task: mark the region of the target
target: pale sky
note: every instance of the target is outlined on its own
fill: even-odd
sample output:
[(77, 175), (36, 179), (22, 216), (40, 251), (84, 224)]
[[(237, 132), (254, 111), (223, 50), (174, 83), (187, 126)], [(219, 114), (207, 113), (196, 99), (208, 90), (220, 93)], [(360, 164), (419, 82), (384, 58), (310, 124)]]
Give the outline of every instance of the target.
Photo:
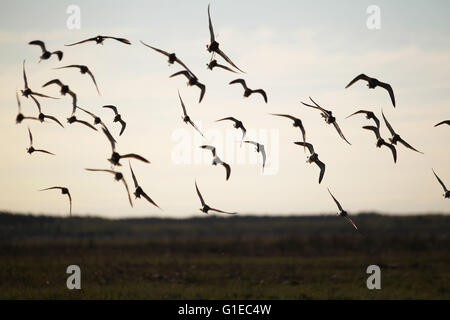
[[(42, 188), (57, 185), (67, 186), (73, 196), (73, 215), (98, 215), (104, 217), (181, 217), (202, 215), (194, 184), (195, 178), (207, 203), (214, 207), (243, 214), (267, 214), (276, 215), (334, 213), (336, 208), (327, 191), (328, 186), (348, 212), (415, 213), (449, 212), (450, 201), (442, 198), (443, 190), (432, 174), (432, 167), (450, 188), (449, 144), (450, 126), (432, 127), (436, 123), (450, 118), (450, 25), (448, 1), (419, 2), (403, 1), (245, 1), (211, 1), (212, 23), (221, 47), (246, 74), (235, 74), (217, 69), (213, 71), (205, 69), (210, 56), (205, 47), (209, 41), (207, 1), (42, 1), (2, 1), (0, 13), (0, 119), (2, 156), (0, 160), (0, 210), (62, 216), (68, 215), (68, 200), (57, 191), (37, 192)], [(84, 168), (109, 168), (110, 147), (103, 134), (65, 121), (71, 112), (71, 99), (65, 96), (58, 100), (40, 99), (43, 110), (64, 122), (65, 129), (51, 123), (25, 122), (15, 125), (17, 110), (14, 90), (23, 88), (22, 59), (26, 60), (29, 86), (36, 91), (59, 97), (58, 87), (40, 88), (48, 80), (58, 78), (77, 93), (79, 105), (101, 116), (118, 142), (118, 153), (136, 152), (150, 160), (151, 164), (132, 161), (133, 168), (143, 189), (164, 209), (163, 213), (142, 199), (134, 201), (134, 209), (129, 206), (124, 188), (108, 174), (87, 172)], [(389, 149), (376, 149), (374, 135), (360, 127), (373, 123), (362, 116), (344, 118), (360, 108), (374, 111), (382, 123), (382, 137), (390, 137), (381, 117), (381, 108), (395, 130), (409, 143), (426, 154), (422, 155), (398, 145), (398, 162), (394, 164)], [(177, 65), (169, 66), (165, 57), (140, 44), (139, 40), (177, 54), (207, 87), (203, 102), (198, 105), (199, 89), (187, 86), (184, 77), (169, 79), (169, 75), (182, 69)], [(318, 184), (319, 168), (306, 163), (306, 153), (292, 142), (301, 140), (300, 132), (286, 119), (274, 117), (268, 113), (287, 113), (302, 119), (308, 138), (327, 167), (322, 183)], [(239, 145), (240, 133), (232, 128), (232, 122), (213, 122), (228, 115), (242, 120), (248, 131), (248, 138), (265, 141), (268, 154), (267, 174), (262, 175), (252, 147)], [(369, 90), (362, 82), (344, 90), (345, 85), (361, 72), (392, 84), (398, 107), (393, 109), (386, 90)], [(334, 113), (351, 146), (341, 140), (334, 128), (325, 124), (318, 111), (300, 105), (310, 97)], [(226, 181), (224, 168), (211, 166), (211, 155), (197, 147), (205, 143), (215, 144), (219, 155), (232, 166), (230, 181)], [(95, 36), (99, 34), (128, 38), (132, 46), (106, 40), (103, 46), (88, 43), (72, 47), (63, 45)], [(43, 40), (50, 50), (64, 50), (64, 59), (59, 63), (55, 57), (39, 63), (40, 49), (26, 44), (32, 40)], [(230, 86), (227, 82), (242, 76), (251, 89), (264, 88), (270, 102), (266, 105), (260, 96), (242, 97), (243, 91), (239, 85)], [(177, 89), (181, 94), (191, 117), (201, 128), (210, 141), (204, 140), (182, 121)], [(89, 77), (71, 69), (57, 70), (52, 68), (70, 64), (86, 64), (96, 76), (102, 95), (98, 96)], [(368, 5), (377, 5), (381, 11), (381, 30), (369, 30), (366, 25)], [(69, 30), (66, 25), (68, 6), (75, 4), (81, 9), (81, 29)], [(56, 157), (39, 154), (27, 155), (28, 140), (27, 125), (32, 129), (35, 145), (56, 153)], [(116, 105), (127, 123), (125, 133), (119, 138), (120, 124), (112, 123), (113, 113), (100, 107), (107, 104)], [(185, 159), (174, 157), (180, 149), (180, 135), (192, 141)], [(36, 108), (31, 99), (22, 98), (23, 114), (37, 116)], [(123, 161), (122, 171), (133, 190), (127, 161)], [(93, 121), (78, 111), (77, 117)]]

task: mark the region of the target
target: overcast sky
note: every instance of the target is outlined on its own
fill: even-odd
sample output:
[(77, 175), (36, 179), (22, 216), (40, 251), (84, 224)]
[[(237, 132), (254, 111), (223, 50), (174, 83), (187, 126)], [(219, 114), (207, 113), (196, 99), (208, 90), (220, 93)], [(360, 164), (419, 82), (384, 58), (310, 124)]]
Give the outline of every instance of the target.
[[(403, 1), (245, 1), (211, 1), (211, 14), (215, 32), (221, 47), (246, 74), (234, 74), (220, 69), (206, 70), (210, 56), (205, 47), (209, 41), (207, 1), (40, 1), (2, 1), (0, 13), (0, 119), (2, 156), (0, 160), (0, 210), (64, 216), (68, 214), (67, 200), (56, 191), (38, 192), (43, 187), (66, 185), (72, 193), (74, 214), (113, 217), (147, 216), (174, 217), (202, 215), (194, 184), (195, 178), (207, 203), (216, 208), (247, 214), (305, 214), (334, 213), (336, 208), (327, 191), (328, 186), (349, 213), (372, 211), (386, 213), (412, 213), (449, 212), (450, 201), (442, 198), (443, 190), (433, 176), (432, 167), (450, 188), (449, 144), (450, 126), (432, 127), (450, 116), (450, 25), (448, 1), (419, 2)], [(103, 134), (65, 121), (71, 112), (71, 99), (65, 96), (58, 100), (40, 99), (43, 110), (64, 122), (64, 129), (52, 123), (26, 122), (15, 125), (17, 110), (14, 90), (23, 88), (22, 59), (26, 61), (29, 86), (36, 91), (59, 97), (58, 87), (40, 88), (48, 80), (59, 78), (78, 94), (78, 105), (100, 115), (118, 141), (118, 153), (138, 153), (150, 160), (151, 165), (132, 160), (133, 168), (142, 187), (165, 211), (160, 211), (143, 200), (134, 201), (134, 208), (129, 207), (124, 187), (107, 174), (88, 172), (83, 168), (109, 168), (110, 147)], [(374, 135), (360, 127), (372, 123), (361, 116), (344, 118), (360, 108), (374, 111), (382, 122), (382, 137), (390, 137), (381, 117), (381, 109), (399, 134), (425, 155), (398, 146), (398, 163), (394, 164), (389, 149), (376, 149)], [(286, 119), (274, 117), (268, 113), (286, 113), (301, 118), (310, 141), (327, 167), (322, 183), (318, 184), (318, 167), (305, 163), (307, 154), (292, 142), (301, 140), (300, 132)], [(185, 78), (168, 78), (182, 68), (176, 65), (169, 66), (165, 57), (140, 44), (139, 40), (177, 54), (207, 87), (203, 102), (198, 103), (199, 89), (187, 86)], [(232, 128), (232, 123), (214, 121), (229, 115), (242, 120), (248, 131), (248, 138), (266, 143), (268, 156), (266, 174), (261, 174), (261, 164), (252, 147), (238, 144), (242, 133)], [(361, 72), (390, 83), (396, 92), (397, 108), (393, 108), (387, 92), (382, 89), (369, 90), (362, 82), (344, 90), (345, 85)], [(351, 146), (342, 140), (332, 126), (327, 125), (317, 111), (300, 105), (310, 97), (334, 113)], [(211, 155), (197, 147), (206, 143), (216, 144), (219, 156), (233, 167), (229, 181), (225, 181), (225, 169), (211, 165)], [(108, 40), (102, 46), (91, 43), (70, 47), (63, 46), (98, 34), (128, 38), (132, 46)], [(238, 77), (245, 78), (250, 88), (264, 88), (270, 102), (266, 105), (259, 95), (243, 98), (242, 87), (227, 83)], [(181, 93), (191, 117), (205, 133), (207, 141), (182, 122), (177, 90)], [(41, 50), (28, 41), (44, 40), (49, 50), (64, 50), (64, 59), (59, 63), (55, 57), (38, 63)], [(89, 77), (72, 69), (56, 70), (52, 68), (70, 64), (86, 64), (95, 75), (102, 95), (98, 95)], [(71, 30), (66, 26), (68, 5), (77, 5), (81, 11), (81, 28)], [(377, 30), (367, 28), (367, 9), (371, 4), (380, 7), (381, 28)], [(56, 157), (40, 154), (27, 155), (28, 139), (27, 124), (33, 132), (35, 146), (54, 152)], [(112, 122), (113, 112), (100, 107), (107, 104), (116, 105), (127, 123), (124, 134), (119, 137), (120, 125)], [(21, 97), (23, 114), (37, 116), (36, 108), (31, 99)], [(128, 161), (123, 161), (122, 171), (133, 190)], [(91, 122), (90, 118), (77, 111), (77, 116)]]

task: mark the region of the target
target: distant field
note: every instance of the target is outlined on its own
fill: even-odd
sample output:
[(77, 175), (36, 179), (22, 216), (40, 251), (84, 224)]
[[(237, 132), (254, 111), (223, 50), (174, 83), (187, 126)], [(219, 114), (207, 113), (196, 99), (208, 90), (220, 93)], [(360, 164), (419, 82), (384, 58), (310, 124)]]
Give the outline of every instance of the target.
[[(402, 217), (367, 214), (353, 216), (363, 235), (357, 234), (342, 218), (331, 216), (272, 218), (268, 217), (241, 217), (221, 218), (213, 216), (184, 220), (154, 219), (110, 220), (95, 218), (52, 218), (0, 213), (0, 299), (272, 299), (450, 299), (450, 216), (440, 215), (406, 216)], [(66, 285), (66, 267), (72, 264), (79, 265), (82, 271), (82, 290), (67, 290)], [(381, 290), (367, 290), (366, 285), (366, 267), (373, 264), (381, 266)]]

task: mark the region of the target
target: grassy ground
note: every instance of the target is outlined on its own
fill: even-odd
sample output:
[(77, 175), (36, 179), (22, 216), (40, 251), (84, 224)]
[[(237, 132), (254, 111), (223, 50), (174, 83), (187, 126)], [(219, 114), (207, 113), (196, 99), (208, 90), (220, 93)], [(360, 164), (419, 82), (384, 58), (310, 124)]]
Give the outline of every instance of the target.
[[(208, 218), (185, 220), (162, 220), (154, 219), (114, 221), (98, 219), (63, 219), (0, 214), (0, 298), (5, 299), (73, 299), (320, 299), (450, 299), (450, 216), (389, 217), (376, 215), (360, 215), (355, 217), (364, 235), (357, 234), (342, 220), (336, 217), (270, 218), (234, 218), (228, 219)], [(82, 275), (82, 290), (67, 290), (66, 285), (66, 267), (72, 264), (80, 265)], [(372, 264), (381, 266), (381, 290), (368, 290), (366, 286), (366, 267)]]

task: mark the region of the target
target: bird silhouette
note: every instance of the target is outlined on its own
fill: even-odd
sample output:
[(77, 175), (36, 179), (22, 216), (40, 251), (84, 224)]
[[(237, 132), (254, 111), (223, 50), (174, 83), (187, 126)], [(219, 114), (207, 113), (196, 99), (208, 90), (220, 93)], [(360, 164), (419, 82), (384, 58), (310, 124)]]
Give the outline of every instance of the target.
[(304, 142), (293, 142), (296, 144), (307, 148), (311, 155), (307, 157), (307, 163), (315, 163), (320, 169), (319, 180), (319, 184), (321, 183), (325, 172), (326, 166), (323, 162), (319, 160), (318, 154), (314, 151), (314, 148), (312, 144)]
[(54, 69), (59, 69), (74, 68), (78, 68), (81, 74), (85, 74), (87, 73), (91, 78), (96, 88), (98, 94), (101, 95), (98, 87), (97, 83), (93, 74), (87, 66), (83, 65), (66, 65), (68, 66), (64, 66), (56, 68)]
[(212, 152), (213, 158), (212, 165), (214, 165), (214, 166), (218, 164), (222, 165), (226, 170), (226, 180), (228, 180), (230, 176), (231, 170), (231, 169), (230, 165), (224, 162), (217, 156), (216, 152), (216, 148), (212, 146), (208, 145), (203, 145), (199, 147), (203, 149), (209, 150)]
[(348, 215), (348, 213), (344, 210), (343, 209), (341, 205), (338, 201), (333, 195), (329, 189), (328, 187), (328, 191), (331, 196), (336, 204), (339, 210), (337, 214), (342, 217), (346, 219), (355, 229), (357, 231), (359, 231), (356, 225)]
[(69, 214), (70, 212), (69, 216), (72, 216), (72, 198), (68, 188), (67, 187), (53, 186), (55, 187), (51, 187), (39, 190), (39, 191), (43, 191), (57, 189), (61, 190), (61, 194), (64, 195), (66, 194), (68, 196), (69, 200), (70, 209)]
[(102, 44), (103, 45), (104, 40), (108, 39), (112, 39), (123, 43), (126, 44), (131, 45), (131, 42), (128, 40), (123, 38), (119, 38), (110, 36), (104, 36), (98, 35), (98, 36), (84, 40), (70, 44), (64, 46), (72, 46), (88, 42), (93, 41), (95, 41), (97, 45), (98, 44)]
[(217, 120), (216, 121), (216, 122), (223, 121), (227, 120), (235, 122), (234, 123), (234, 128), (243, 130), (242, 131), (242, 140), (241, 138), (242, 142), (246, 134), (246, 129), (241, 121), (233, 117), (227, 117)]
[(129, 190), (127, 183), (122, 173), (121, 172), (117, 172), (113, 170), (103, 169), (95, 169), (87, 168), (84, 170), (95, 172), (106, 172), (114, 175), (114, 179), (117, 181), (122, 181), (126, 189), (129, 202), (131, 206), (132, 208), (133, 206), (133, 205)]
[(213, 208), (207, 205), (204, 200), (201, 194), (197, 185), (196, 181), (195, 180), (195, 185), (197, 194), (200, 200), (202, 206), (199, 210), (207, 214), (208, 214), (209, 211), (214, 211), (219, 213), (230, 214), (236, 214), (236, 212), (228, 212)]
[(255, 150), (257, 153), (261, 153), (263, 163), (262, 164), (262, 171), (264, 172), (265, 165), (266, 161), (266, 154), (264, 145), (254, 141), (246, 140), (243, 142), (246, 143), (254, 145), (256, 147)]
[(374, 120), (375, 124), (376, 124), (377, 128), (380, 128), (380, 122), (378, 118), (376, 116), (372, 111), (363, 110), (359, 110), (346, 117), (346, 119), (355, 115), (360, 114), (365, 114), (366, 118), (366, 119), (370, 120), (370, 119)]
[(206, 88), (205, 85), (199, 82), (196, 76), (192, 75), (189, 71), (184, 70), (175, 73), (170, 76), (170, 78), (181, 75), (184, 75), (188, 80), (187, 85), (190, 86), (197, 86), (201, 91), (199, 99), (199, 103), (201, 102), (204, 96)]
[(217, 67), (234, 73), (238, 73), (237, 72), (226, 66), (218, 63), (216, 59), (212, 59), (208, 64), (206, 64), (208, 69), (211, 70), (212, 70)]
[(288, 118), (289, 119), (293, 121), (293, 127), (295, 127), (299, 128), (302, 134), (303, 141), (305, 144), (306, 140), (306, 134), (302, 121), (298, 118), (294, 117), (290, 115), (284, 114), (271, 114), (271, 115)]
[(217, 53), (231, 65), (238, 70), (244, 73), (246, 73), (243, 71), (235, 65), (232, 61), (219, 47), (219, 43), (216, 41), (214, 32), (211, 20), (210, 11), (210, 5), (208, 5), (208, 19), (209, 23), (210, 39), (210, 43), (206, 46), (208, 52), (212, 53), (211, 61), (212, 60), (214, 59), (214, 54)]
[(23, 120), (39, 120), (38, 118), (34, 117), (32, 117), (24, 116), (22, 112), (21, 106), (21, 102), (17, 90), (16, 93), (16, 98), (18, 106), (18, 113), (16, 117), (16, 124), (20, 124)]
[(241, 84), (244, 89), (244, 93), (243, 95), (244, 97), (248, 97), (252, 94), (254, 93), (258, 93), (262, 95), (266, 104), (268, 101), (266, 93), (263, 89), (259, 89), (253, 90), (248, 88), (244, 79), (240, 79), (240, 78), (232, 81), (228, 84), (234, 84), (238, 83)]
[(39, 64), (42, 60), (46, 60), (48, 59), (54, 54), (57, 56), (59, 61), (61, 61), (63, 57), (63, 52), (61, 51), (57, 51), (51, 52), (47, 50), (43, 41), (38, 40), (34, 40), (34, 41), (29, 42), (29, 45), (36, 45), (40, 47), (42, 51), (42, 55), (40, 57)]
[(132, 168), (131, 165), (130, 161), (129, 164), (129, 165), (132, 176), (133, 182), (134, 182), (135, 190), (134, 194), (136, 199), (141, 197), (141, 196), (143, 197), (149, 202), (155, 206), (160, 209), (160, 207), (147, 195), (139, 185), (136, 178)]
[(424, 152), (419, 151), (410, 145), (396, 133), (386, 118), (383, 112), (382, 111), (382, 115), (385, 123), (392, 136), (392, 138), (389, 138), (390, 142), (394, 145), (397, 145), (397, 142), (399, 142), (405, 146), (406, 147), (416, 152), (424, 154), (422, 153)]
[(30, 128), (28, 127), (29, 138), (30, 142), (30, 146), (31, 147), (27, 148), (27, 153), (31, 154), (30, 155), (35, 152), (39, 152), (48, 154), (52, 155), (56, 155), (48, 151), (41, 149), (35, 149), (33, 146), (33, 137)]
[(368, 82), (369, 83), (367, 85), (369, 89), (373, 89), (377, 87), (381, 87), (387, 90), (390, 96), (392, 103), (394, 107), (396, 106), (394, 94), (393, 90), (390, 84), (382, 82), (375, 78), (372, 78), (364, 74), (360, 74), (351, 81), (345, 88), (347, 88), (354, 84), (356, 82), (360, 80), (364, 80)]
[(373, 131), (377, 139), (376, 146), (377, 148), (381, 148), (383, 145), (387, 147), (391, 150), (393, 156), (394, 162), (395, 164), (397, 160), (397, 153), (396, 149), (394, 145), (386, 142), (381, 136), (380, 133), (379, 128), (378, 128), (374, 126), (363, 126), (364, 129), (368, 130)]
[(114, 111), (115, 116), (113, 120), (113, 122), (119, 122), (121, 125), (121, 130), (119, 134), (120, 137), (124, 131), (126, 127), (126, 122), (122, 119), (121, 114), (118, 113), (117, 107), (116, 107), (112, 105), (106, 105), (102, 107), (104, 108), (108, 108)]
[(450, 191), (448, 190), (443, 182), (438, 176), (435, 172), (433, 168), (432, 170), (436, 178), (442, 187), (444, 191), (443, 197), (446, 199), (449, 199), (450, 197)]
[(23, 60), (23, 74), (24, 84), (24, 88), (25, 89), (21, 90), (22, 96), (26, 97), (27, 98), (32, 95), (43, 97), (46, 98), (57, 99), (59, 98), (56, 98), (46, 95), (32, 91), (29, 87), (26, 73), (25, 68), (25, 60)]
[(183, 112), (183, 114), (182, 118), (184, 122), (191, 125), (200, 135), (204, 137), (203, 133), (201, 132), (191, 119), (187, 113), (185, 105), (183, 101), (179, 92), (178, 90), (178, 94), (182, 108)]
[(68, 94), (72, 97), (72, 101), (73, 109), (72, 114), (75, 113), (77, 105), (77, 97), (75, 93), (71, 90), (70, 90), (69, 86), (64, 84), (58, 79), (53, 79), (44, 84), (42, 87), (46, 87), (52, 84), (55, 84), (59, 86), (61, 95), (64, 96), (67, 94)]
[(142, 41), (140, 41), (142, 44), (164, 55), (168, 57), (168, 62), (169, 64), (173, 64), (176, 62), (183, 67), (193, 76), (195, 77), (195, 74), (178, 58), (175, 53), (169, 53), (165, 51), (149, 45), (145, 43)]

